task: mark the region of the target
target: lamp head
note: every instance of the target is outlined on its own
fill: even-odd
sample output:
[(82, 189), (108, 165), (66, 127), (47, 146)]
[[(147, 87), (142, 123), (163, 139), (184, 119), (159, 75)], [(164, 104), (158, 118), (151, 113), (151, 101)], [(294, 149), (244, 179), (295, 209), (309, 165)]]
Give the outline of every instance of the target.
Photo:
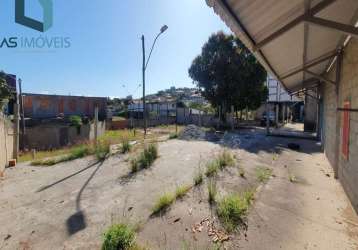
[(166, 26), (165, 24), (160, 30), (161, 33), (164, 33), (168, 28), (167, 24)]

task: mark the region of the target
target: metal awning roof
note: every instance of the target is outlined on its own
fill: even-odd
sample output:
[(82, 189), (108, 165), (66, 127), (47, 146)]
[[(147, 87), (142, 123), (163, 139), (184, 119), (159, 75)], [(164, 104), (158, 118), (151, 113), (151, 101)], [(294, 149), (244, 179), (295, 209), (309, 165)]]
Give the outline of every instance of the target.
[(325, 79), (324, 74), (329, 68), (351, 36), (358, 37), (358, 0), (206, 0), (207, 4), (216, 12), (235, 34), (255, 55), (268, 72), (278, 79), (290, 93), (313, 85), (320, 81), (335, 83), (335, 79)]

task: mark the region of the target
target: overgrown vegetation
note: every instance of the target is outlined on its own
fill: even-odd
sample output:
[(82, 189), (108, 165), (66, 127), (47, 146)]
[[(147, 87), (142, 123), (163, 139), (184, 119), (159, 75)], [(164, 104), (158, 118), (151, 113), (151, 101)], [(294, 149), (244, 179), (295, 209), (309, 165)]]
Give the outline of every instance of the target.
[(169, 207), (175, 200), (175, 195), (171, 193), (165, 193), (164, 195), (160, 196), (154, 205), (152, 209), (152, 213), (155, 214), (159, 214), (157, 213), (161, 212)]
[(71, 161), (77, 159), (82, 158), (89, 155), (96, 155), (97, 159), (100, 160), (104, 160), (107, 155), (108, 155), (109, 151), (109, 144), (104, 141), (100, 141), (96, 144), (92, 143), (85, 144), (71, 148), (67, 154), (65, 155), (50, 158), (46, 159), (42, 159), (36, 160), (31, 162), (31, 165), (36, 166), (50, 166), (55, 165), (62, 162)]
[(218, 203), (217, 212), (219, 218), (223, 224), (223, 225), (228, 232), (231, 232), (235, 230), (242, 224), (243, 224), (252, 200), (253, 200), (254, 193), (252, 191), (248, 191), (241, 194), (236, 194), (225, 197)]
[(215, 203), (216, 200), (217, 190), (216, 182), (214, 180), (210, 179), (209, 180), (207, 185), (208, 193), (208, 202), (211, 204)]
[(124, 250), (128, 250), (135, 246), (135, 236), (136, 238), (135, 232), (129, 225), (123, 224), (115, 224), (117, 225), (112, 225), (104, 234), (102, 248), (102, 250), (117, 250), (119, 249)]
[(144, 147), (144, 149), (137, 158), (133, 158), (131, 161), (131, 170), (132, 172), (136, 172), (144, 168), (146, 168), (150, 167), (158, 156), (158, 149), (156, 144), (148, 144), (150, 145)]
[(261, 183), (267, 182), (267, 181), (272, 175), (272, 169), (262, 167), (258, 167), (256, 170), (256, 176), (259, 182), (263, 182)]

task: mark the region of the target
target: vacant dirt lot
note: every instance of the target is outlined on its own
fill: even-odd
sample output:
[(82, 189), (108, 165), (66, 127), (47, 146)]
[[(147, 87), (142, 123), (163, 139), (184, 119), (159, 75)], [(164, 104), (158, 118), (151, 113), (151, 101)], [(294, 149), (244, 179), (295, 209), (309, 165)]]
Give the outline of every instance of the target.
[[(318, 147), (311, 141), (267, 137), (259, 130), (245, 130), (236, 133), (221, 135), (225, 140), (203, 141), (194, 141), (172, 140), (159, 144), (159, 157), (151, 168), (141, 171), (135, 175), (128, 175), (129, 169), (128, 155), (119, 155), (113, 156), (103, 162), (97, 162), (91, 157), (50, 167), (33, 167), (26, 164), (22, 164), (13, 169), (7, 170), (5, 179), (0, 182), (0, 249), (100, 249), (102, 232), (111, 224), (124, 221), (140, 225), (137, 242), (151, 249), (211, 249), (213, 244), (205, 229), (200, 233), (192, 233), (192, 226), (209, 216), (218, 228), (220, 224), (216, 218), (215, 207), (210, 207), (207, 201), (206, 183), (193, 189), (182, 199), (176, 201), (167, 213), (155, 217), (151, 216), (151, 208), (158, 197), (165, 192), (173, 192), (177, 186), (184, 184), (192, 184), (194, 174), (200, 169), (205, 170), (205, 164), (221, 151), (224, 145), (228, 146), (238, 159), (235, 167), (227, 168), (216, 177), (219, 199), (226, 194), (240, 192), (257, 187), (258, 183), (255, 173), (256, 167), (268, 167), (273, 169), (273, 176), (266, 185), (259, 188), (248, 219), (248, 230), (240, 234), (232, 235), (230, 240), (223, 244), (229, 249), (342, 249), (357, 249), (357, 219), (338, 182), (334, 180), (329, 167)], [(287, 148), (287, 143), (294, 141), (301, 145), (301, 151), (293, 151)], [(244, 169), (246, 178), (239, 177), (239, 169)]]

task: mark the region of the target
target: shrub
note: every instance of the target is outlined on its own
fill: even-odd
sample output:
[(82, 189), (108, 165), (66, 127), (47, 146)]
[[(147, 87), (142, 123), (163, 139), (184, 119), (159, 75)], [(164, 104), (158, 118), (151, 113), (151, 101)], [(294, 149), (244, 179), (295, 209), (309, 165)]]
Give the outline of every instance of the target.
[(213, 204), (216, 200), (217, 191), (216, 182), (210, 179), (208, 183), (208, 187), (207, 185), (208, 191), (208, 200), (210, 204)]
[(219, 164), (217, 160), (212, 160), (214, 161), (209, 162), (206, 167), (206, 171), (205, 174), (208, 178), (209, 177), (216, 175), (219, 170)]
[(217, 212), (219, 218), (222, 222), (225, 228), (228, 232), (232, 232), (242, 223), (247, 214), (249, 206), (253, 197), (253, 192), (246, 192), (241, 195), (235, 194), (237, 195), (230, 195), (224, 198), (220, 201), (218, 205)]
[(235, 164), (235, 160), (233, 156), (229, 151), (225, 150), (218, 156), (217, 162), (218, 160), (218, 164), (220, 168), (221, 169), (222, 169), (228, 166), (233, 166)]
[(73, 126), (77, 127), (78, 128), (82, 125), (82, 121), (81, 117), (76, 115), (73, 115), (69, 117), (70, 125)]
[(190, 185), (185, 185), (178, 187), (175, 192), (175, 196), (177, 199), (180, 198), (184, 197), (186, 194), (186, 193), (190, 191), (191, 187)]
[(195, 186), (200, 185), (203, 181), (203, 175), (200, 170), (194, 177), (194, 184)]
[(260, 167), (256, 169), (256, 176), (259, 182), (265, 182), (270, 178), (272, 174), (272, 170), (268, 168), (267, 168)]
[(170, 193), (166, 193), (158, 198), (157, 202), (155, 204), (152, 209), (152, 213), (155, 214), (156, 214), (168, 208), (175, 200), (175, 195), (174, 195)]
[(125, 250), (129, 249), (133, 246), (135, 245), (135, 233), (133, 229), (131, 229), (128, 225), (124, 224), (119, 224), (111, 226), (104, 234), (104, 238), (103, 241), (102, 250), (119, 250), (117, 249)]

